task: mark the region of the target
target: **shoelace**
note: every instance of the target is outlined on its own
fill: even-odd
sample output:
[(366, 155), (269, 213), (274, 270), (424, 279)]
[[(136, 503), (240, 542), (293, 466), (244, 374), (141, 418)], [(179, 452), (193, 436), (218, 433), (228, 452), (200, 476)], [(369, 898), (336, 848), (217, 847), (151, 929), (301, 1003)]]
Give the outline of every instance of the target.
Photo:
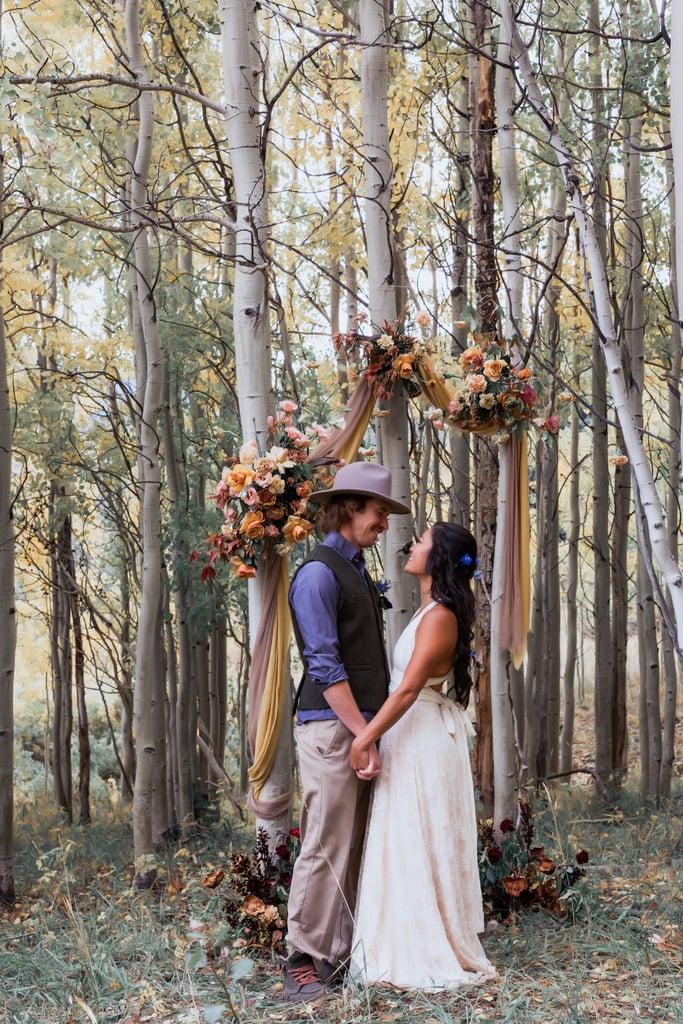
[(301, 987), (311, 983), (321, 983), (313, 964), (307, 964), (299, 967), (287, 970), (290, 977)]

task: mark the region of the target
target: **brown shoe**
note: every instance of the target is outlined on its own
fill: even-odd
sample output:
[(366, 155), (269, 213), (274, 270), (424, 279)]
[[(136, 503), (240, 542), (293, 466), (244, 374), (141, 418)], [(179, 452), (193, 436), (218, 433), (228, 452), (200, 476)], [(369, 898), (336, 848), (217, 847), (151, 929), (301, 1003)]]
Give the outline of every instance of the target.
[(311, 957), (305, 954), (294, 951), (285, 962), (283, 970), (285, 982), (284, 989), (284, 1001), (301, 1002), (309, 1002), (319, 1000), (325, 993), (325, 987), (319, 977)]
[(336, 964), (332, 964), (326, 960), (322, 960), (320, 967), (320, 979), (327, 989), (343, 986), (348, 970), (348, 960)]

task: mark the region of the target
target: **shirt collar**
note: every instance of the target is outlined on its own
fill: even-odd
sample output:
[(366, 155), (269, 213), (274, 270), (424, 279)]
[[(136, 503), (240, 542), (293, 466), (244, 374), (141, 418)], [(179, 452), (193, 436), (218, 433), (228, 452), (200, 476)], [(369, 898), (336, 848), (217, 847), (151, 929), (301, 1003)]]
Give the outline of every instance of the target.
[(327, 535), (324, 543), (332, 548), (343, 557), (346, 561), (351, 562), (357, 565), (364, 566), (365, 562), (363, 552), (359, 550), (344, 537), (339, 533), (334, 531)]

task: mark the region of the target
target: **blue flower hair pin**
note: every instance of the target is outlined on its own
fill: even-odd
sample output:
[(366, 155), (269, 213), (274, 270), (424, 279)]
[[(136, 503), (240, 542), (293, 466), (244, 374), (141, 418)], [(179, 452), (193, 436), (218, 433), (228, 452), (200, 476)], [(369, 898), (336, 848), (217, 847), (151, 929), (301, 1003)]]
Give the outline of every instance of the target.
[(482, 578), (482, 573), (479, 569), (480, 560), (477, 557), (476, 562), (469, 553), (465, 553), (459, 557), (459, 565), (466, 567), (472, 566), (474, 564), (476, 567), (472, 574), (472, 578), (477, 580)]

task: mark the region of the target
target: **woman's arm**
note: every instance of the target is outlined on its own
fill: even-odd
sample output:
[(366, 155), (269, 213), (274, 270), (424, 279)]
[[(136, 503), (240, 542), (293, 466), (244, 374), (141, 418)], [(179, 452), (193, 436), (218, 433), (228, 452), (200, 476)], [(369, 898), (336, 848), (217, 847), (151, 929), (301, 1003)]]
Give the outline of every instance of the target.
[(400, 719), (414, 702), (429, 679), (441, 675), (446, 676), (452, 666), (458, 631), (457, 620), (453, 612), (443, 606), (439, 605), (427, 613), (419, 624), (416, 632), (414, 649), (400, 686), (393, 694), (389, 696), (375, 716), (356, 737), (352, 744), (350, 758), (351, 767), (355, 770), (363, 770), (368, 762), (368, 752), (384, 733)]

